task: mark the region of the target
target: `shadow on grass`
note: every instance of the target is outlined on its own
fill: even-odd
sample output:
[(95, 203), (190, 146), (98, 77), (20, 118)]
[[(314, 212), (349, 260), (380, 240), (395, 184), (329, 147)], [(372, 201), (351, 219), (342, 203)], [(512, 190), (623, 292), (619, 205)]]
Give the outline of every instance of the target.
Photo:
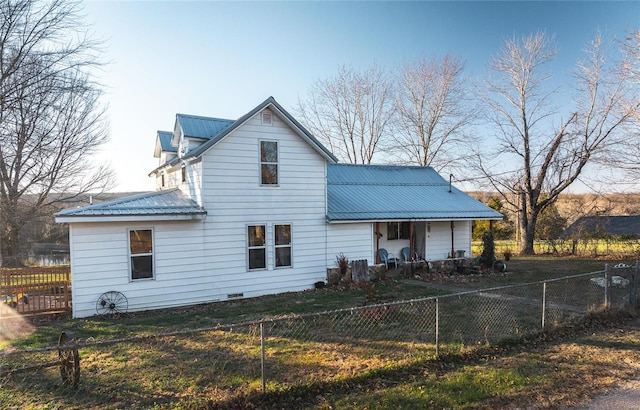
[[(436, 359), (424, 359), (410, 364), (377, 369), (355, 376), (338, 380), (313, 382), (286, 387), (263, 394), (258, 391), (237, 395), (226, 400), (204, 399), (180, 403), (180, 407), (192, 409), (309, 408), (444, 408), (463, 406), (487, 409), (517, 404), (526, 407), (542, 399), (538, 396), (542, 390), (550, 407), (575, 403), (603, 389), (601, 384), (612, 375), (632, 376), (628, 367), (624, 362), (613, 363), (591, 358), (586, 362), (575, 360), (556, 362), (554, 350), (574, 345), (566, 342), (578, 338), (580, 343), (591, 332), (604, 331), (628, 320), (629, 316), (604, 313), (602, 317), (596, 315), (586, 318), (583, 322), (492, 346), (474, 349), (465, 353), (454, 353), (443, 355)], [(594, 379), (585, 384), (585, 375), (590, 375)], [(574, 391), (574, 395), (567, 396), (566, 391)]]

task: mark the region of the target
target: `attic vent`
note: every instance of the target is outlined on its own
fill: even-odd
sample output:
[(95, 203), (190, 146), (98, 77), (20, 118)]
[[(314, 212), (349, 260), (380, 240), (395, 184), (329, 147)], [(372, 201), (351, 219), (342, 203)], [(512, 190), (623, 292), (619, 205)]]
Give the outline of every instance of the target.
[(233, 294), (228, 294), (227, 297), (229, 299), (242, 298), (244, 296), (243, 293), (231, 293)]
[(272, 114), (268, 112), (263, 112), (262, 115), (262, 124), (265, 125), (272, 125)]

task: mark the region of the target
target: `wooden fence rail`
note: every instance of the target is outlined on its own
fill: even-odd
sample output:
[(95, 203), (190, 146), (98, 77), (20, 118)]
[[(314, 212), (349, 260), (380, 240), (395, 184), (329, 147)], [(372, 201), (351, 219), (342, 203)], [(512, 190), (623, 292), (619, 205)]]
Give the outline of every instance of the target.
[(70, 270), (68, 266), (51, 268), (40, 267), (13, 269), (0, 269), (0, 296), (2, 303), (14, 309), (19, 313), (38, 313), (58, 311), (69, 311), (71, 307), (71, 293)]

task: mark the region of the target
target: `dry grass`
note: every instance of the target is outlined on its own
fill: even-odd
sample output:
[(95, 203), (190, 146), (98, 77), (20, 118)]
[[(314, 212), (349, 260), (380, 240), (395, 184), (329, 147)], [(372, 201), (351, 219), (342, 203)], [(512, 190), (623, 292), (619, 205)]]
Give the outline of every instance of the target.
[[(15, 375), (0, 380), (0, 408), (80, 408), (164, 408), (201, 409), (214, 408), (265, 409), (468, 408), (561, 408), (577, 404), (589, 397), (640, 375), (640, 325), (632, 315), (601, 312), (575, 325), (492, 346), (442, 346), (440, 359), (433, 356), (433, 345), (407, 344), (381, 334), (355, 346), (322, 333), (323, 323), (306, 323), (304, 336), (287, 333), (287, 327), (273, 330), (267, 342), (267, 395), (260, 394), (260, 336), (255, 326), (133, 341), (81, 349), (82, 365), (81, 384), (76, 390), (61, 385), (57, 368)], [(91, 319), (36, 322), (34, 332), (11, 343), (22, 348), (49, 345), (61, 329), (70, 329), (85, 341), (90, 341), (157, 333), (255, 319), (270, 314), (300, 313), (363, 304), (370, 296), (370, 290), (359, 288), (340, 288), (200, 306), (186, 309), (138, 313), (113, 321)], [(486, 287), (522, 281), (526, 282), (602, 269), (603, 261), (569, 260), (551, 258), (515, 259), (511, 275), (488, 275), (457, 278), (466, 286)], [(426, 296), (430, 290), (390, 281), (379, 285), (378, 291), (386, 298)], [(375, 311), (377, 320), (402, 325), (400, 318), (392, 319), (397, 312)], [(27, 360), (49, 360), (43, 355)], [(386, 352), (383, 359), (377, 352)]]

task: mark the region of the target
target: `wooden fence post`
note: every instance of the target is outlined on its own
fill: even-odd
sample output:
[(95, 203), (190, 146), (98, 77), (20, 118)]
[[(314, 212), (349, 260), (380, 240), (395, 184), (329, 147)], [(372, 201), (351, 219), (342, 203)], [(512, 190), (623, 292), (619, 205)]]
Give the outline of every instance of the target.
[(351, 262), (352, 276), (352, 280), (356, 282), (368, 282), (370, 279), (368, 264), (367, 260), (366, 259), (362, 260), (356, 260)]

